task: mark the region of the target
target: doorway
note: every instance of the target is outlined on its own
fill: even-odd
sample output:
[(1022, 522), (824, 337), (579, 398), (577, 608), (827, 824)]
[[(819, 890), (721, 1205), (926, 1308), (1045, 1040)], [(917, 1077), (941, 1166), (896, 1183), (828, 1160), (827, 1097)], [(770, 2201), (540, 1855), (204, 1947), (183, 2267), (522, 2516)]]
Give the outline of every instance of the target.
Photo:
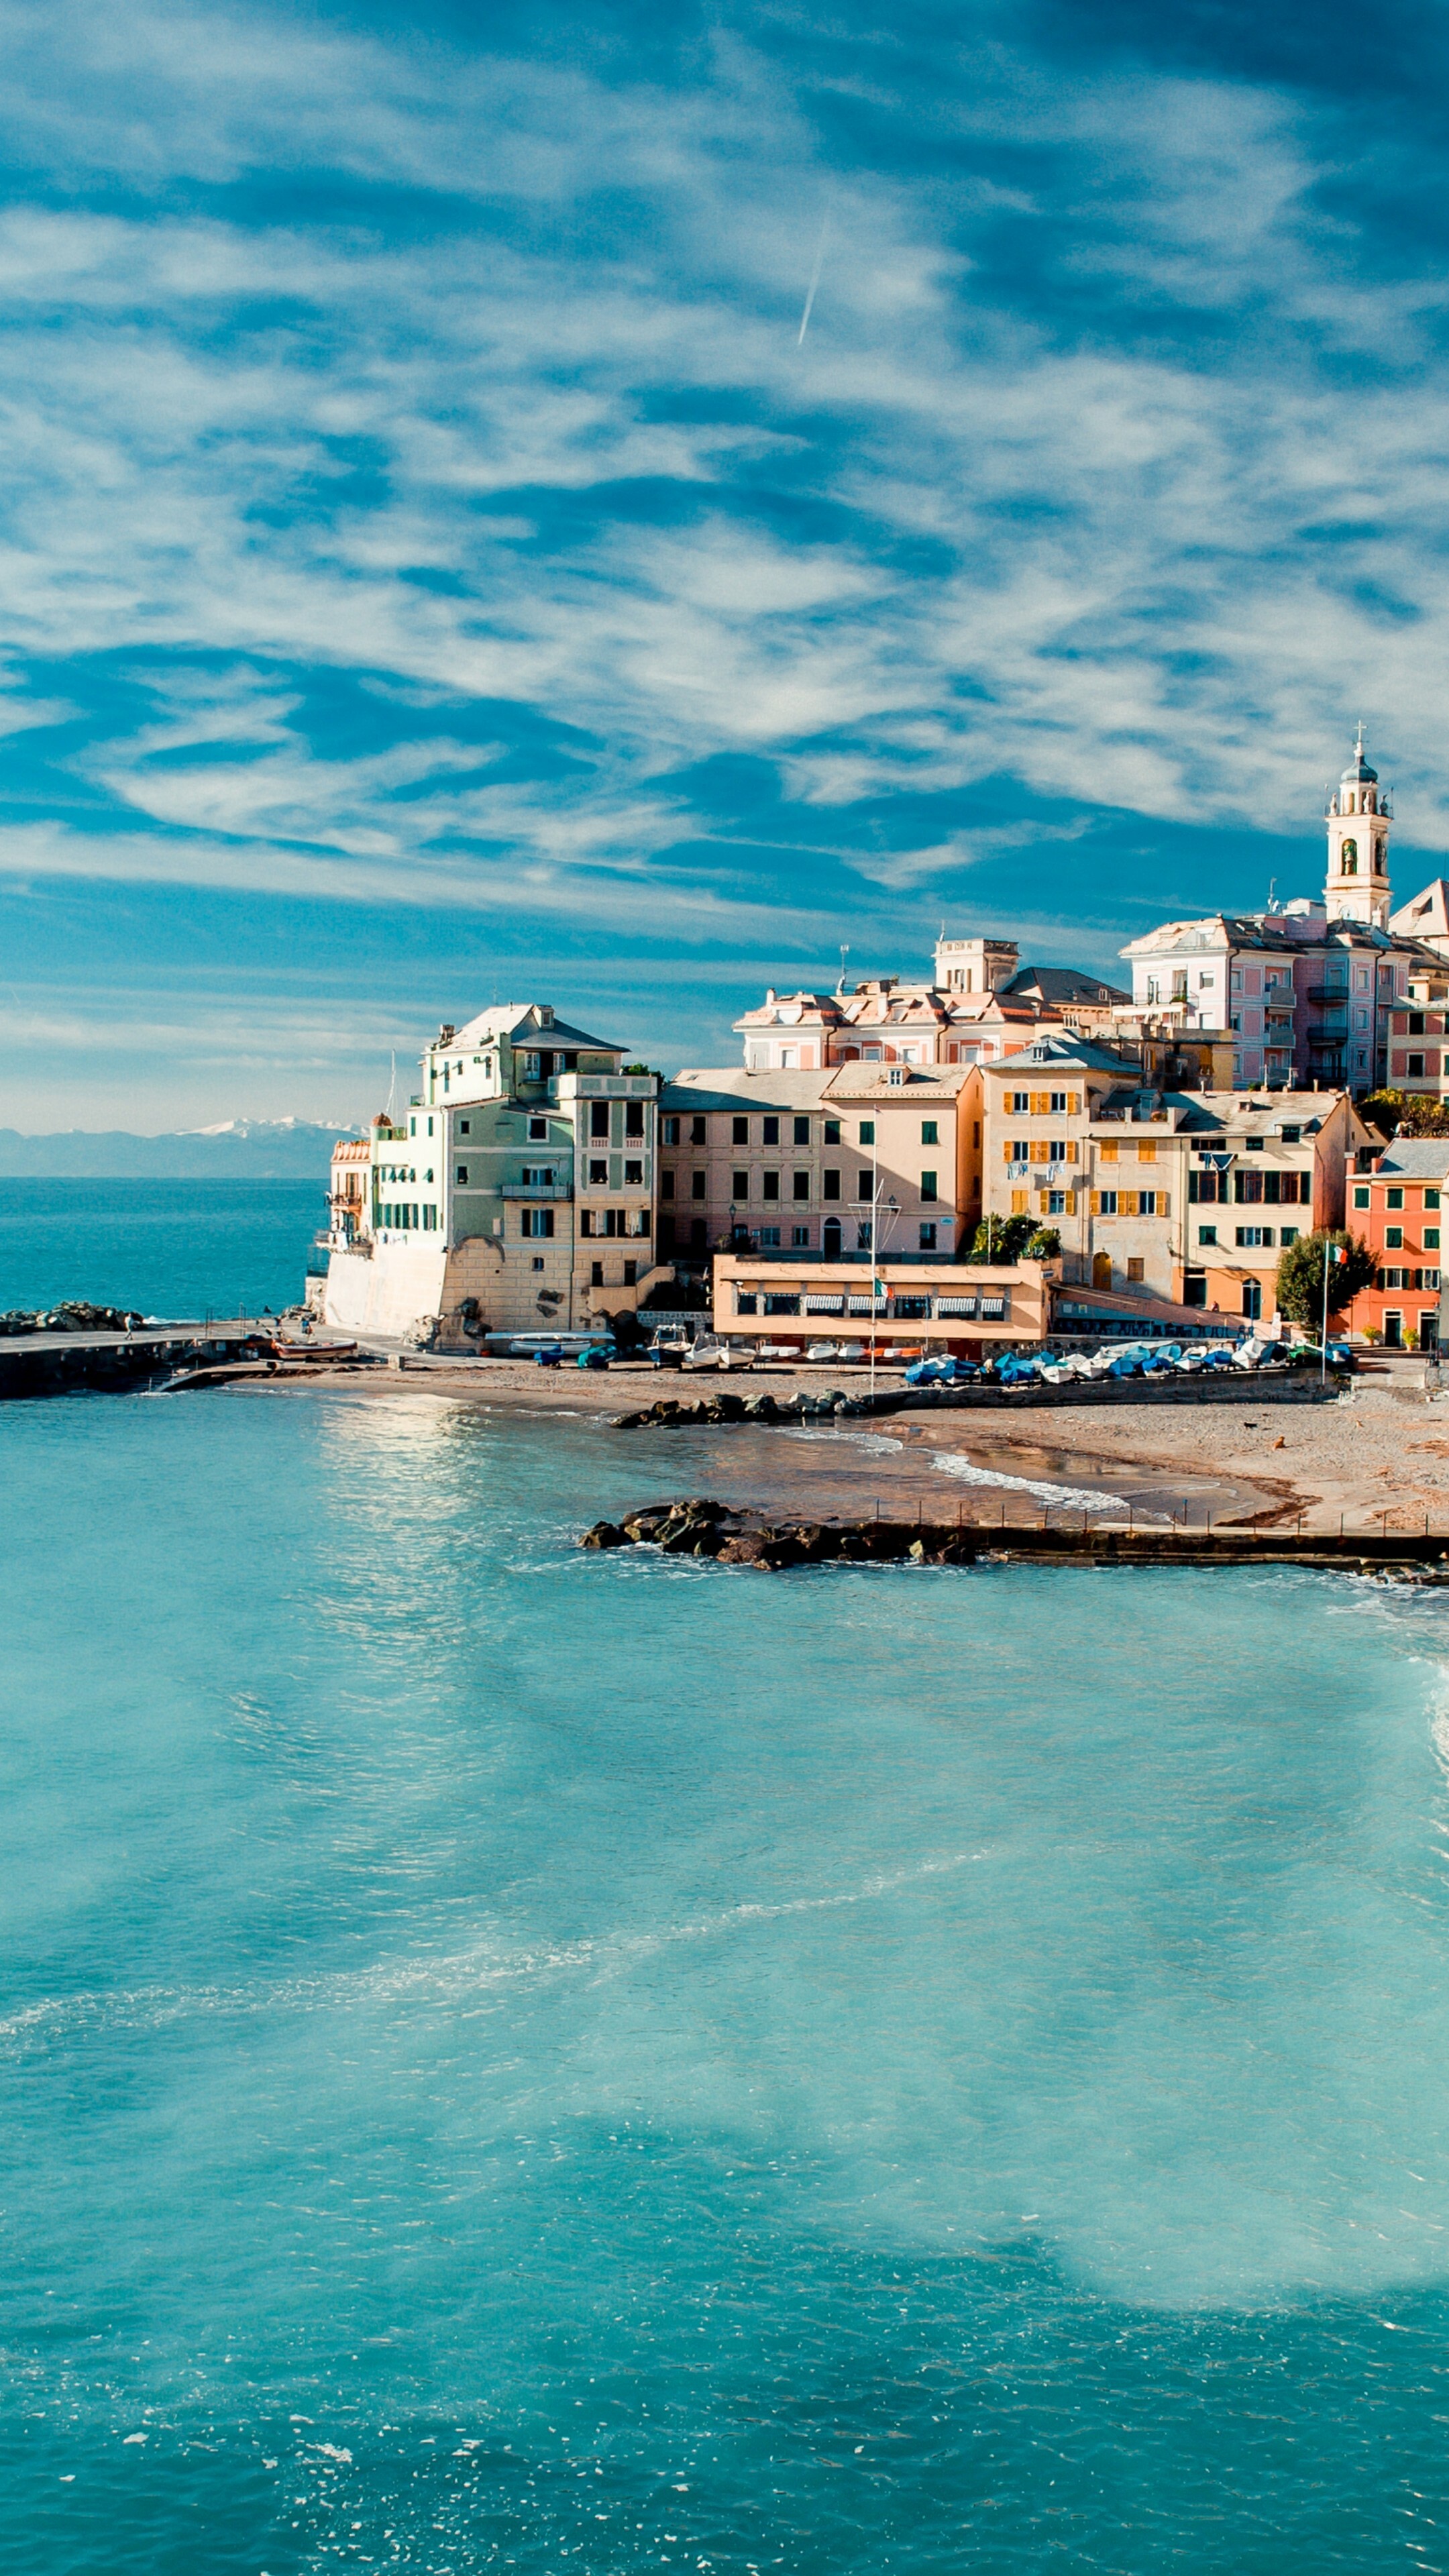
[(1112, 1278), (1112, 1264), (1110, 1255), (1104, 1252), (1099, 1252), (1093, 1255), (1091, 1282), (1093, 1288), (1099, 1290), (1110, 1290)]

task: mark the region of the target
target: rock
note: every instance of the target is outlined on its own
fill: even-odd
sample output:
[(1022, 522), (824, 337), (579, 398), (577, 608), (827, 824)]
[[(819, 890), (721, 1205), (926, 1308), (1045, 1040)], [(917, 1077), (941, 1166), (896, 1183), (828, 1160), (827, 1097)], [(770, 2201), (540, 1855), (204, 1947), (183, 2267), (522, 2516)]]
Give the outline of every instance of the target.
[(630, 1516), (623, 1525), (626, 1538), (633, 1544), (653, 1544), (657, 1539), (661, 1530), (667, 1525), (670, 1516), (665, 1512), (650, 1512)]
[(738, 1534), (724, 1541), (721, 1547), (718, 1561), (723, 1565), (740, 1566), (765, 1570), (774, 1570), (774, 1560), (762, 1534), (754, 1532)]
[(720, 1521), (730, 1517), (728, 1507), (710, 1498), (691, 1498), (674, 1507), (686, 1515), (698, 1520)]
[(772, 1395), (765, 1393), (743, 1400), (743, 1412), (746, 1419), (773, 1421), (779, 1418), (779, 1409)]
[(630, 1537), (624, 1528), (606, 1520), (600, 1520), (584, 1533), (578, 1542), (581, 1548), (588, 1550), (607, 1550), (631, 1544)]

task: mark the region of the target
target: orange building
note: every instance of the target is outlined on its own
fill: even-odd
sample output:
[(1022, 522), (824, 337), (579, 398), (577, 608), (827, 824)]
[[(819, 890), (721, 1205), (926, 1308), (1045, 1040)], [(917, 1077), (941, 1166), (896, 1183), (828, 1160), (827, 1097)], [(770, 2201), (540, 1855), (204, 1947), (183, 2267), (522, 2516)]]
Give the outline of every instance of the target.
[(1380, 1256), (1381, 1264), (1374, 1286), (1355, 1299), (1345, 1319), (1353, 1336), (1380, 1340), (1388, 1347), (1434, 1348), (1438, 1340), (1442, 1204), (1449, 1185), (1449, 1139), (1403, 1139), (1379, 1156), (1370, 1175), (1359, 1175), (1348, 1184), (1347, 1225)]

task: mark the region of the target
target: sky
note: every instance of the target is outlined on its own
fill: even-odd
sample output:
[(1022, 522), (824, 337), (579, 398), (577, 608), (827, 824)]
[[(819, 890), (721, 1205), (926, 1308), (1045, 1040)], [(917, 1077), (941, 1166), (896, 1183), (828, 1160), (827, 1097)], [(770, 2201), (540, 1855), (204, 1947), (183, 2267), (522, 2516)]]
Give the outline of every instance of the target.
[(1441, 10), (1129, 0), (792, 5), (209, 5), (209, 0), (0, 0), (0, 597), (0, 1126), (173, 1128), (237, 1117), (365, 1118), (443, 1020), (535, 996), (662, 1068), (732, 1060), (731, 1020), (764, 989), (925, 968), (938, 931), (1017, 936), (1025, 958), (1112, 970), (1121, 944), (1162, 918), (1322, 889), (1322, 800), (1359, 719), (1397, 799), (1396, 895), (1439, 873), (1449, 846), (1446, 21)]

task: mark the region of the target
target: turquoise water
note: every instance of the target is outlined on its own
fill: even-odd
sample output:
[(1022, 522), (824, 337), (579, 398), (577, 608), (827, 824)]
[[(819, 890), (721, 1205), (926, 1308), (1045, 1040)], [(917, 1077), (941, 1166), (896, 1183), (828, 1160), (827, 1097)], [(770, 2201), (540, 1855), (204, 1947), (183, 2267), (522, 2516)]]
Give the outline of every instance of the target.
[(1442, 1605), (1316, 1576), (843, 1569), (771, 1579), (570, 1547), (574, 1522), (658, 1491), (727, 1489), (727, 1435), (654, 1444), (578, 1422), (512, 1424), (430, 1398), (230, 1394), (13, 1405), (3, 1415), (9, 1521), (0, 1892), (0, 2258), (7, 2567), (28, 2576), (291, 2576), (297, 2570), (756, 2571), (1361, 2571), (1448, 2566), (1449, 1972)]
[(70, 1297), (179, 1319), (279, 1311), (301, 1299), (312, 1240), (326, 1222), (326, 1179), (270, 1181), (10, 1180), (0, 1190), (0, 1309), (47, 1307)]

